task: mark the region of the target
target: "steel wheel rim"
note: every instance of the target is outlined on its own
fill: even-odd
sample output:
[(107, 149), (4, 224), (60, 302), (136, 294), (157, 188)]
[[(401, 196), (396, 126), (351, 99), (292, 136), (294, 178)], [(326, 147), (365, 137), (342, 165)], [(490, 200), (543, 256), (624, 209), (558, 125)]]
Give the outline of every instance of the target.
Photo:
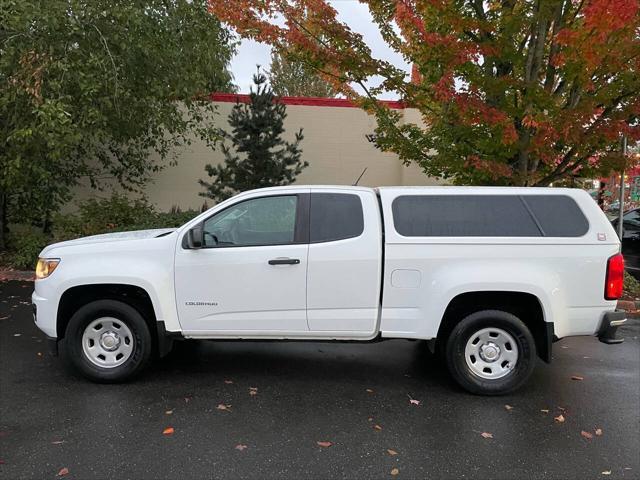
[(513, 336), (504, 330), (499, 328), (490, 327), (482, 329), (471, 335), (467, 341), (465, 349), (465, 361), (470, 371), (475, 375), (481, 378), (492, 380), (499, 379), (504, 377), (511, 373), (517, 364), (519, 356), (518, 346)]
[(91, 322), (85, 329), (82, 338), (82, 346), (85, 357), (94, 365), (104, 368), (115, 368), (125, 363), (132, 355), (134, 348), (134, 336), (128, 326), (121, 320), (111, 317), (101, 317)]

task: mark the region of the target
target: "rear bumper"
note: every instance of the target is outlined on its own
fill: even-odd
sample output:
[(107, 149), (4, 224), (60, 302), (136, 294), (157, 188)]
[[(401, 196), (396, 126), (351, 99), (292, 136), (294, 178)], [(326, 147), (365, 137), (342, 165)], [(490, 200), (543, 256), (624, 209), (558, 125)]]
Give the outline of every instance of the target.
[(605, 314), (597, 334), (599, 341), (606, 344), (617, 344), (622, 343), (625, 339), (616, 338), (617, 329), (627, 321), (626, 316), (626, 312), (622, 311), (606, 312)]

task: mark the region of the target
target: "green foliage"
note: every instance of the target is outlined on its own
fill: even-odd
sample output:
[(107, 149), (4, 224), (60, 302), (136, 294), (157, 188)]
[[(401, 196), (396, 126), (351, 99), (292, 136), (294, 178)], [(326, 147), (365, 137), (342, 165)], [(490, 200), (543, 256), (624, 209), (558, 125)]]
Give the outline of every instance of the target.
[(129, 189), (137, 189), (168, 162), (174, 161), (174, 148), (190, 143), (195, 135), (212, 145), (219, 139), (214, 124), (214, 107), (206, 95), (212, 91), (233, 90), (228, 64), (236, 48), (229, 33), (209, 11), (207, 0), (150, 0), (145, 2), (94, 0), (4, 0), (0, 8), (0, 178), (0, 251), (4, 246), (4, 234), (9, 221), (29, 222), (49, 230), (52, 214), (71, 197), (71, 188), (81, 181), (95, 187), (117, 183)]
[(176, 208), (169, 212), (157, 212), (153, 206), (144, 198), (131, 200), (123, 195), (114, 194), (109, 198), (104, 199), (96, 198), (90, 199), (80, 203), (77, 213), (67, 214), (59, 214), (54, 217), (53, 230), (53, 241), (59, 241), (91, 235), (120, 231), (140, 230), (158, 228), (178, 227), (196, 216), (198, 212), (190, 210), (183, 212)]
[(624, 277), (624, 291), (626, 295), (635, 298), (640, 298), (640, 282), (634, 277), (625, 270)]
[(267, 73), (270, 85), (275, 95), (282, 96), (334, 97), (335, 93), (330, 84), (323, 79), (311, 68), (304, 63), (287, 57), (277, 52), (273, 52), (271, 59), (271, 64), (270, 69)]
[(14, 268), (20, 269), (31, 270), (35, 269), (39, 252), (49, 243), (49, 237), (37, 229), (23, 226), (12, 232), (8, 237), (8, 253), (2, 262)]
[(226, 162), (220, 165), (206, 165), (207, 174), (215, 180), (211, 184), (200, 179), (199, 183), (207, 190), (200, 195), (221, 201), (239, 192), (250, 189), (291, 184), (309, 163), (301, 160), (302, 151), (298, 145), (303, 140), (302, 128), (296, 133), (294, 142), (286, 142), (280, 137), (284, 132), (283, 124), (286, 117), (286, 106), (275, 101), (273, 90), (265, 85), (267, 76), (259, 72), (254, 76), (255, 90), (251, 89), (249, 104), (236, 103), (229, 117), (229, 123), (232, 129), (231, 133), (221, 132), (224, 139), (231, 141), (233, 150), (225, 143), (221, 146)]
[(146, 222), (155, 215), (154, 208), (144, 198), (131, 201), (124, 195), (113, 194), (109, 199), (92, 198), (79, 204), (78, 212), (74, 214), (59, 214), (54, 217), (53, 232), (54, 240), (58, 241), (109, 232), (135, 229)]
[(41, 229), (23, 224), (14, 224), (11, 232), (8, 236), (7, 249), (0, 258), (0, 264), (20, 269), (32, 270), (42, 249), (48, 244), (91, 235), (124, 231), (179, 227), (199, 214), (200, 212), (193, 210), (182, 211), (176, 207), (167, 212), (158, 212), (145, 198), (129, 199), (125, 195), (113, 194), (108, 198), (94, 198), (79, 203), (77, 212), (53, 215), (52, 234), (44, 234)]

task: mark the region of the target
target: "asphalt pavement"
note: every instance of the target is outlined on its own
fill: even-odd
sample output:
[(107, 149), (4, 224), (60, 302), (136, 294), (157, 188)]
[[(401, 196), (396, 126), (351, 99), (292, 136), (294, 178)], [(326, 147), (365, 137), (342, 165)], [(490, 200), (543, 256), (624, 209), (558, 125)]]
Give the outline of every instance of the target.
[(555, 344), (552, 365), (540, 362), (527, 385), (512, 395), (495, 398), (472, 396), (458, 389), (440, 364), (431, 360), (423, 342), (396, 340), (370, 344), (299, 342), (185, 342), (170, 356), (154, 364), (136, 382), (120, 385), (96, 385), (67, 373), (60, 360), (47, 354), (43, 337), (32, 321), (30, 302), (32, 283), (0, 282), (0, 478), (126, 479), (169, 478), (444, 478), (537, 479), (640, 478), (640, 322), (634, 321), (620, 331), (626, 343), (609, 347), (590, 337), (570, 338)]

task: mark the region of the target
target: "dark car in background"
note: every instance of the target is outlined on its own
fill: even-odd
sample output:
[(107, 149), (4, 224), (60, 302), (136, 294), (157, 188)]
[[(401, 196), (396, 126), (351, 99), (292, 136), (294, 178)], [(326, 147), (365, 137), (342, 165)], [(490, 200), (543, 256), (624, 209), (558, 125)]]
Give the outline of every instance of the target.
[[(640, 280), (640, 208), (636, 208), (628, 211), (623, 215), (622, 251), (624, 257), (626, 270), (636, 278)], [(612, 223), (617, 232), (618, 226), (618, 219), (616, 218)]]

